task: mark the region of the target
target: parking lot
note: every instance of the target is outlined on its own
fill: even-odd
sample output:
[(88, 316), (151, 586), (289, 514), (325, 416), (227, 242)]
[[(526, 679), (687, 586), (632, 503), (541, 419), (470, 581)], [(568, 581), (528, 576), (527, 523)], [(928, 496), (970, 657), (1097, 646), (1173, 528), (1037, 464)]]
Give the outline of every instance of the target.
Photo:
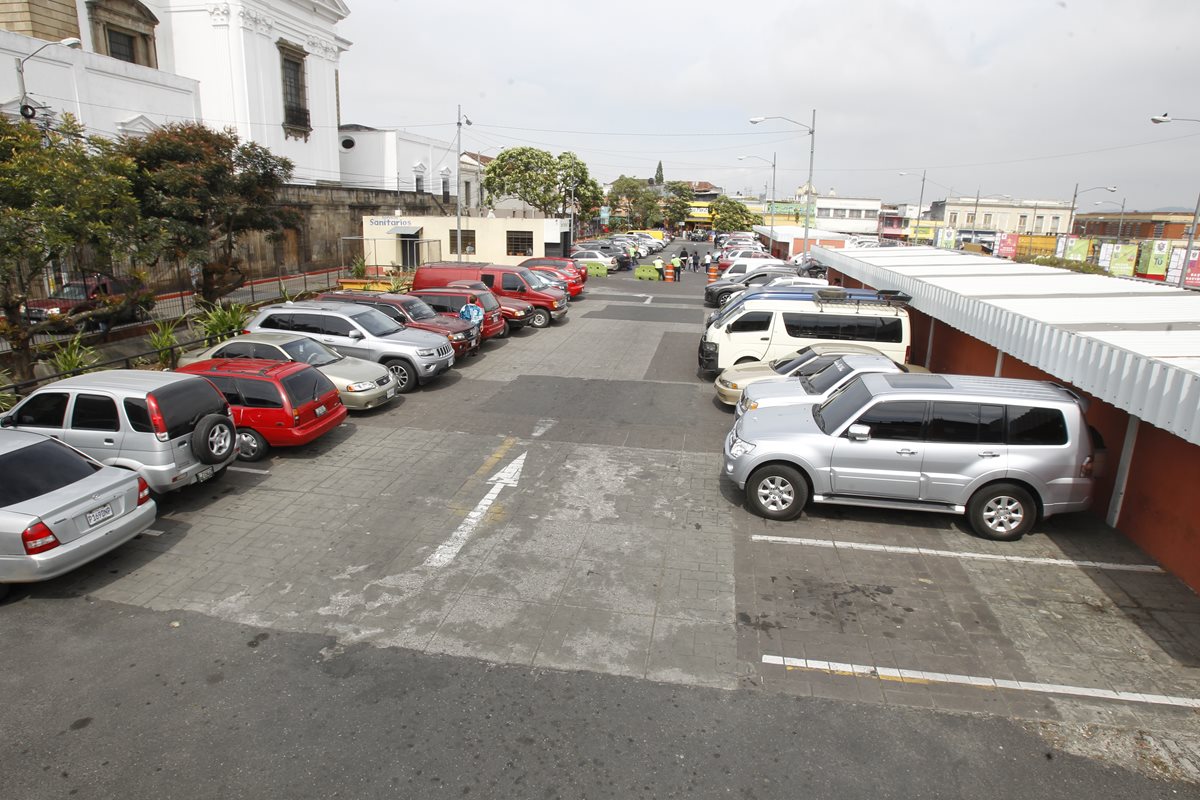
[(262, 629), (330, 635), (329, 661), (356, 643), (473, 657), (492, 662), (625, 675), (656, 681), (995, 715), (1041, 725), (1058, 746), (1090, 755), (1102, 737), (1078, 734), (1085, 726), (1137, 735), (1165, 773), (1200, 780), (1194, 746), (1200, 733), (1200, 599), (1121, 536), (1084, 516), (1054, 518), (1020, 542), (1005, 544), (974, 538), (959, 518), (839, 507), (812, 508), (797, 522), (772, 523), (744, 510), (737, 487), (721, 478), (721, 442), (734, 419), (695, 370), (704, 276), (685, 272), (681, 285), (637, 282), (623, 274), (592, 280), (563, 323), (490, 343), (441, 380), (376, 411), (351, 416), (340, 429), (311, 446), (232, 468), (222, 479), (164, 498), (153, 530), (90, 566), (50, 583), (19, 588), (15, 598), (87, 597), (162, 611), (189, 611)]

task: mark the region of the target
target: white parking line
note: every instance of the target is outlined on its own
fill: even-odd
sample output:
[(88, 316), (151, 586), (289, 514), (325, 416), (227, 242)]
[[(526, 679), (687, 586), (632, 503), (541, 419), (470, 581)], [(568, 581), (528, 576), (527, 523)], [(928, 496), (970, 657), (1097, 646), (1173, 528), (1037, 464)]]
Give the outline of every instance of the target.
[(230, 471), (265, 475), (270, 474), (270, 470), (245, 467), (235, 466), (231, 466), (227, 468)]
[(852, 550), (951, 558), (1035, 564), (1065, 567), (1093, 568), (1109, 570), (1151, 573), (1163, 573), (1164, 569), (1156, 565), (1106, 562), (966, 552), (843, 541), (761, 535), (752, 535), (752, 541)]
[(164, 531), (148, 528), (142, 531), (142, 535), (154, 537), (158, 537), (164, 534)]
[(765, 664), (781, 665), (787, 668), (820, 671), (829, 673), (861, 676), (908, 683), (947, 683), (993, 689), (1007, 689), (1021, 691), (1194, 708), (1200, 708), (1200, 698), (1162, 695), (1074, 686), (915, 670), (777, 656), (764, 654), (761, 662)]

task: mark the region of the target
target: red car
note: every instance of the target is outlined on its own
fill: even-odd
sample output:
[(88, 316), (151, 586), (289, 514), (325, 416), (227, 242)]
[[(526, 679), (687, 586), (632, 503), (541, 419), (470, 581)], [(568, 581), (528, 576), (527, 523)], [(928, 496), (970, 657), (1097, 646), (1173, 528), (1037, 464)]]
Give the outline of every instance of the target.
[(457, 360), (479, 347), (482, 338), (472, 325), (456, 316), (451, 317), (440, 314), (421, 299), (410, 295), (381, 292), (358, 292), (346, 290), (324, 292), (314, 299), (319, 300), (350, 302), (374, 308), (403, 325), (444, 335), (449, 339)]
[(542, 266), (560, 270), (576, 275), (583, 284), (587, 282), (588, 276), (587, 269), (572, 258), (547, 256), (530, 258), (521, 262), (518, 266), (529, 267), (535, 267)]
[(484, 311), (484, 319), (482, 325), (482, 336), (484, 340), (502, 336), (505, 331), (505, 323), (500, 305), (495, 295), (489, 292), (485, 294), (472, 289), (443, 286), (412, 290), (408, 295), (418, 297), (439, 313), (457, 318), (459, 312), (470, 296), (475, 296)]
[(270, 448), (302, 445), (311, 442), (341, 424), (347, 413), (336, 388), (322, 373), (307, 364), (246, 358), (210, 359), (179, 368), (178, 372), (200, 375), (210, 381), (224, 395), (232, 410), (238, 436), (239, 458), (248, 461), (256, 461), (264, 457)]
[[(500, 305), (505, 324), (505, 328), (497, 338), (504, 338), (513, 330), (519, 330), (531, 322), (535, 307), (529, 302), (502, 296), (496, 298)], [(486, 284), (481, 281), (462, 280), (450, 281), (447, 286), (476, 290), (477, 295), (481, 292), (491, 293)]]
[(570, 297), (574, 298), (583, 292), (584, 289), (583, 282), (572, 272), (554, 267), (542, 266), (527, 267), (532, 271), (543, 275), (551, 280), (560, 281), (566, 285), (566, 289)]

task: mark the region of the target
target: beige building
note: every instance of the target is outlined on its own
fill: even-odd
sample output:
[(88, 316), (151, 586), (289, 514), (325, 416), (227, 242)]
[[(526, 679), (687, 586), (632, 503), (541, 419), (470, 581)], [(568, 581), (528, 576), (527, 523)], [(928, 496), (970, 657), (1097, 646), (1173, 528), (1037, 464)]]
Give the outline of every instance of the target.
[(951, 197), (932, 203), (930, 213), (931, 219), (943, 221), (947, 228), (958, 230), (972, 230), (1030, 234), (1051, 234), (1066, 233), (1071, 209), (1070, 202), (1055, 200), (1015, 200), (1010, 198), (982, 197), (971, 196)]
[(555, 256), (563, 253), (569, 230), (568, 219), (493, 217), (462, 217), (462, 255), (458, 255), (456, 218), (451, 216), (368, 216), (363, 218), (363, 252), (368, 266), (390, 266), (415, 267), (424, 262), (446, 259), (510, 265), (515, 265), (529, 257)]

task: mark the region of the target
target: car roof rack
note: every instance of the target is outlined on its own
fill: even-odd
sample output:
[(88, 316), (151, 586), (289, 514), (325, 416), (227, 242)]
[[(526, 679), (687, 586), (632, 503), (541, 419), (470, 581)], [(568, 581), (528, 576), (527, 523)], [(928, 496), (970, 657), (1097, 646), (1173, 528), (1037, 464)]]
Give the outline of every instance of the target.
[(851, 294), (852, 291), (841, 287), (819, 287), (813, 293), (813, 299), (818, 305), (829, 304), (880, 305), (899, 307), (907, 306), (912, 300), (911, 296), (896, 290), (867, 290), (867, 294), (859, 293)]

